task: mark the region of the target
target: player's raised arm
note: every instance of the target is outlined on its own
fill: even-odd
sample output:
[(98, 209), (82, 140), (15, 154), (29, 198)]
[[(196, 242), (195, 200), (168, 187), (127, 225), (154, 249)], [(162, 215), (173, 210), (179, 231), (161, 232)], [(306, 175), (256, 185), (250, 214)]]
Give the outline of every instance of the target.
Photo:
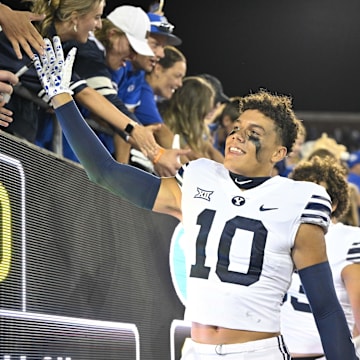
[(161, 179), (149, 173), (134, 167), (116, 162), (91, 129), (86, 123), (71, 97), (72, 93), (69, 87), (73, 63), (77, 48), (72, 49), (64, 60), (61, 44), (59, 37), (54, 37), (54, 50), (49, 39), (45, 39), (46, 43), (46, 52), (40, 59), (35, 55), (35, 65), (39, 78), (53, 105), (58, 119), (66, 137), (84, 168), (89, 178), (94, 182), (140, 207), (180, 217), (180, 191), (174, 178)]

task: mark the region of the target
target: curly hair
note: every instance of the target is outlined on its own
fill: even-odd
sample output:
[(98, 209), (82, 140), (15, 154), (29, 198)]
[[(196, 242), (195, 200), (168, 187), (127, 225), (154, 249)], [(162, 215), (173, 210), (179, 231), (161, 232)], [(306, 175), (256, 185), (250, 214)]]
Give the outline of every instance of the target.
[(242, 98), (239, 105), (240, 115), (247, 110), (257, 110), (267, 117), (273, 120), (275, 123), (277, 133), (282, 145), (286, 147), (289, 154), (297, 138), (299, 129), (299, 125), (292, 107), (292, 100), (289, 96), (273, 94), (262, 88), (259, 92), (250, 94)]
[(307, 181), (316, 183), (324, 186), (326, 189), (330, 197), (332, 202), (337, 207), (333, 211), (332, 216), (339, 219), (347, 210), (349, 206), (349, 196), (350, 196), (348, 183), (346, 179), (346, 170), (337, 160), (330, 156), (323, 157), (315, 156), (308, 160), (304, 160), (298, 163), (292, 172), (289, 177), (298, 181)]

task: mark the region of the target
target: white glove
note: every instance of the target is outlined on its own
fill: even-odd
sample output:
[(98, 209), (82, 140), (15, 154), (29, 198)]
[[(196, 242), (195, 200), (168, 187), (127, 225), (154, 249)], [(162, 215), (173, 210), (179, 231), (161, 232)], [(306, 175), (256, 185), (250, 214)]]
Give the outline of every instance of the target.
[(154, 171), (154, 167), (152, 162), (141, 152), (133, 148), (131, 148), (130, 153), (131, 157), (130, 158), (132, 162), (140, 164), (145, 170), (151, 173), (155, 172)]
[(72, 68), (77, 48), (72, 48), (68, 54), (65, 61), (62, 47), (60, 39), (57, 35), (53, 37), (54, 50), (50, 40), (47, 38), (44, 39), (46, 45), (44, 53), (40, 58), (36, 53), (34, 57), (34, 65), (41, 83), (46, 93), (50, 99), (56, 95), (63, 93), (68, 93), (72, 95), (73, 93), (70, 89), (70, 83), (72, 72)]

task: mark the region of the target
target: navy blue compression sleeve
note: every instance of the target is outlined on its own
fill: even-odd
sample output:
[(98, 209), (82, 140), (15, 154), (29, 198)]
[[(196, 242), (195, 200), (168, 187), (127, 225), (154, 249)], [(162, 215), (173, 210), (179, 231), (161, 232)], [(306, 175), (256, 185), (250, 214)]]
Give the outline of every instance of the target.
[(152, 209), (160, 186), (160, 178), (134, 167), (128, 165), (117, 163), (113, 158), (92, 130), (85, 121), (78, 109), (75, 103), (72, 101), (54, 110), (58, 120), (68, 141), (84, 168), (90, 180), (94, 182), (138, 206), (147, 209)]
[(354, 345), (351, 339), (351, 334), (348, 327), (344, 313), (340, 305), (335, 292), (331, 270), (328, 262), (324, 262), (303, 269), (298, 271), (301, 281), (308, 299), (317, 325), (324, 351), (327, 360), (353, 360), (357, 359)]

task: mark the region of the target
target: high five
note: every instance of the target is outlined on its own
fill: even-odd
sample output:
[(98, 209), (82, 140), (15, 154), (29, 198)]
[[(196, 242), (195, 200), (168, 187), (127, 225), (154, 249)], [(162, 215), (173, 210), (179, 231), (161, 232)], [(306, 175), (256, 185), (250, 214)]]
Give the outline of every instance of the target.
[[(330, 222), (331, 206), (330, 198), (323, 187), (317, 184), (270, 176), (275, 163), (283, 159), (290, 150), (297, 136), (297, 125), (290, 98), (263, 91), (241, 98), (239, 125), (227, 136), (224, 165), (205, 159), (195, 160), (182, 167), (175, 177), (159, 178), (133, 167), (116, 162), (98, 140), (79, 113), (71, 97), (66, 73), (70, 70), (75, 53), (71, 51), (64, 62), (60, 41), (54, 37), (55, 53), (48, 38), (45, 55), (35, 61), (36, 68), (44, 88), (51, 98), (57, 116), (68, 140), (91, 180), (140, 207), (175, 216), (183, 222), (185, 234), (188, 271), (187, 301), (185, 318), (192, 322), (191, 339), (184, 348), (182, 360), (203, 359), (238, 359), (291, 359), (280, 333), (280, 305), (289, 285), (294, 267), (296, 267), (312, 308), (327, 360), (357, 359), (343, 312), (337, 300), (326, 255), (324, 236)], [(319, 283), (323, 288), (318, 291)]]

